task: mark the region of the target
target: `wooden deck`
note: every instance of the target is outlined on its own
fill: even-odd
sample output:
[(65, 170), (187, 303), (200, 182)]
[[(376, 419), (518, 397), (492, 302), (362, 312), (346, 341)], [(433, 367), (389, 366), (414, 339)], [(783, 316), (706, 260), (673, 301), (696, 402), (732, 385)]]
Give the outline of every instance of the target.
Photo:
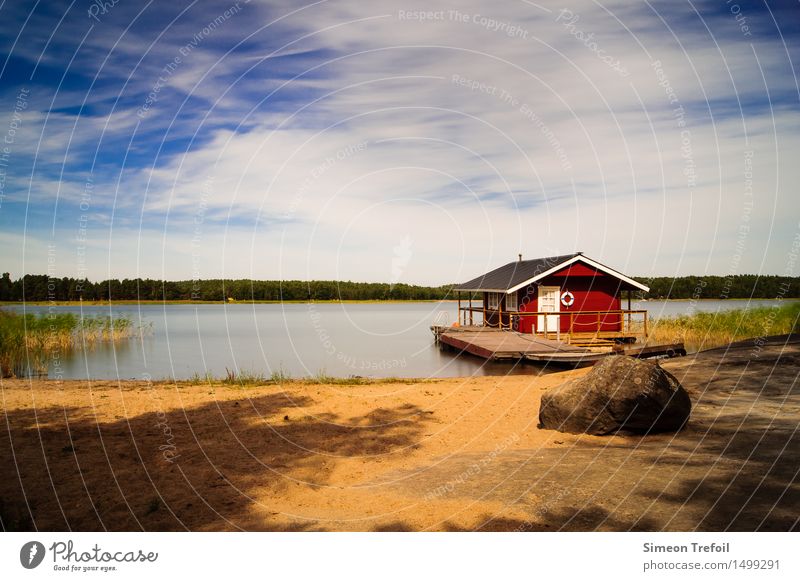
[(683, 343), (664, 345), (618, 345), (610, 346), (604, 343), (595, 347), (570, 345), (565, 337), (562, 341), (545, 338), (531, 334), (525, 334), (514, 331), (478, 326), (447, 327), (435, 325), (431, 328), (439, 343), (462, 352), (490, 360), (505, 360), (509, 361), (526, 360), (549, 363), (561, 363), (571, 365), (595, 362), (601, 358), (614, 354), (622, 354), (637, 357), (645, 357), (686, 355)]
[(487, 327), (474, 326), (448, 327), (440, 333), (438, 339), (441, 343), (486, 359), (498, 360), (503, 359), (520, 359), (530, 355), (535, 355), (545, 353), (570, 353), (574, 354), (592, 353), (589, 348), (572, 346), (560, 341), (541, 338), (531, 334), (523, 334), (518, 332)]

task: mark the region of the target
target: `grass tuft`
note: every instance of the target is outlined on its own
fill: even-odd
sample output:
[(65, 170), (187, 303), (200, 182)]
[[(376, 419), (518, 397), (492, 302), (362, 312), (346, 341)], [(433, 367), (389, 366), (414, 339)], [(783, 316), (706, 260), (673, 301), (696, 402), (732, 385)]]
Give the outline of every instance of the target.
[(193, 385), (208, 384), (214, 383), (216, 381), (213, 375), (209, 371), (201, 375), (195, 371), (190, 377), (188, 381)]
[(280, 366), (277, 370), (272, 371), (270, 378), (271, 383), (283, 383), (291, 381), (291, 375)]
[(236, 370), (229, 370), (226, 366), (226, 375), (219, 382), (226, 385), (238, 385), (242, 386), (247, 385), (262, 385), (268, 382), (263, 373), (241, 370), (237, 372)]

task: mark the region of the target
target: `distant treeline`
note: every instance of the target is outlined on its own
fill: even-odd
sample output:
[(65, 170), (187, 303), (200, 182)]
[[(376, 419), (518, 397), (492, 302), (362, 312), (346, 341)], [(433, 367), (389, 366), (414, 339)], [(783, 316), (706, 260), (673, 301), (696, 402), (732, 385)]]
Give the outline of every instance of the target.
[[(231, 299), (242, 301), (373, 300), (430, 300), (455, 298), (451, 291), (453, 284), (434, 287), (400, 284), (351, 282), (347, 281), (268, 281), (240, 279), (232, 280), (163, 281), (150, 279), (127, 279), (96, 282), (71, 278), (51, 278), (46, 275), (27, 275), (13, 281), (6, 272), (0, 280), (0, 301), (78, 301), (132, 300), (177, 301), (184, 300), (207, 301), (220, 301)], [(736, 275), (731, 277), (703, 276), (640, 278), (635, 279), (650, 287), (650, 294), (639, 293), (639, 298), (708, 299), (741, 298), (800, 298), (800, 277)]]
[(452, 298), (451, 285), (431, 287), (401, 284), (351, 282), (347, 281), (270, 281), (239, 279), (235, 280), (212, 279), (208, 280), (164, 281), (149, 279), (139, 279), (107, 280), (99, 282), (69, 278), (50, 278), (45, 275), (28, 275), (12, 281), (7, 272), (0, 280), (0, 301), (58, 301), (141, 300), (176, 301), (183, 300), (206, 301), (221, 301), (229, 299), (245, 301), (373, 300), (434, 300), (444, 298)]
[(743, 275), (725, 276), (700, 276), (635, 278), (650, 288), (650, 292), (645, 294), (642, 298), (663, 299), (667, 298), (678, 299), (690, 299), (694, 298), (711, 299), (742, 298), (762, 298), (767, 299), (800, 297), (800, 277)]

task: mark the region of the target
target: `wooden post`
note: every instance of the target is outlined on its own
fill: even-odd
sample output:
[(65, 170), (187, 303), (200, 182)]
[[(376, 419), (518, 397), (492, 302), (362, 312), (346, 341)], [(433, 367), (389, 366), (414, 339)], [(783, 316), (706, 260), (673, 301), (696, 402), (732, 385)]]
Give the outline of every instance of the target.
[(473, 325), (473, 321), (472, 300), (472, 295), (470, 292), (469, 301), (469, 325), (471, 326)]
[(573, 325), (573, 313), (572, 311), (568, 311), (569, 321), (568, 330), (568, 334), (566, 340), (567, 344), (571, 344)]
[(458, 305), (457, 320), (460, 324), (461, 316), (461, 297), (459, 293), (458, 296)]
[(560, 336), (561, 318), (561, 314), (557, 315), (557, 321), (556, 336), (556, 340), (560, 342), (561, 339)]
[(648, 335), (648, 315), (646, 311), (644, 313), (644, 336), (646, 342)]
[(487, 326), (486, 309), (487, 295), (488, 294), (484, 293), (482, 302), (483, 306), (483, 323), (482, 321), (483, 326)]
[(502, 306), (503, 298), (501, 295), (498, 299), (498, 315), (499, 319), (498, 320), (499, 327), (502, 331), (503, 326), (502, 315)]
[(595, 333), (595, 339), (598, 339), (601, 331), (601, 312), (597, 310), (597, 325)]
[(632, 325), (631, 312), (631, 290), (628, 290), (627, 295), (627, 308), (628, 312), (627, 316), (628, 322), (627, 330), (629, 333)]

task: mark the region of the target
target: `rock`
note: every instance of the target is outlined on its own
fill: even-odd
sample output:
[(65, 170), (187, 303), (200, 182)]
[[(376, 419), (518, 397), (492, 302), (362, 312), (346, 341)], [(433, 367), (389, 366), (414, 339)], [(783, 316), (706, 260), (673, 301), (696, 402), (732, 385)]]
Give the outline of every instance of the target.
[(568, 382), (542, 395), (539, 417), (539, 428), (571, 433), (585, 433), (595, 435), (605, 435), (617, 432), (648, 433), (680, 430), (688, 420), (691, 409), (691, 402), (687, 393), (676, 378), (656, 364), (627, 356), (609, 356), (596, 364), (586, 375)]

